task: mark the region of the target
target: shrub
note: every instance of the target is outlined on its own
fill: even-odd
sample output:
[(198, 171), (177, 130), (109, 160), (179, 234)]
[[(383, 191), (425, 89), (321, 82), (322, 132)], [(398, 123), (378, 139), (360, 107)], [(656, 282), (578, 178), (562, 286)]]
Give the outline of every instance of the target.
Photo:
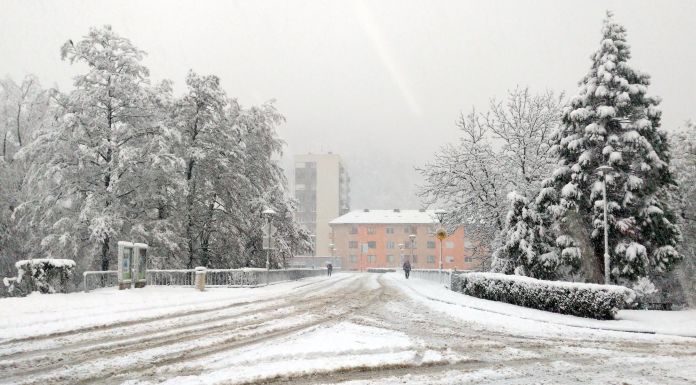
[(483, 299), (493, 300), (558, 313), (598, 319), (613, 319), (617, 311), (633, 302), (636, 296), (632, 290), (622, 286), (592, 284), (557, 281), (545, 281), (528, 277), (493, 273), (468, 273), (453, 277), (452, 290)]
[(72, 277), (75, 267), (75, 261), (67, 259), (33, 259), (29, 260), (21, 260), (15, 263), (18, 273), (17, 277), (4, 280), (5, 285), (9, 287), (9, 291), (17, 290), (25, 294), (32, 291), (39, 291), (43, 293), (69, 292), (72, 287)]
[(396, 269), (392, 268), (369, 268), (368, 267), (367, 272), (374, 273), (381, 273), (396, 272)]

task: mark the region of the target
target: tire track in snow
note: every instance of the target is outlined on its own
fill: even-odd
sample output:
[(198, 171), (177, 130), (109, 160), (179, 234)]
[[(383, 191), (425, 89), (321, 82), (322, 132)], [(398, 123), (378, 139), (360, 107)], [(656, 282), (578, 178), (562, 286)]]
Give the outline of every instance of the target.
[[(278, 304), (272, 303), (261, 309), (255, 309), (245, 313), (247, 317), (254, 313), (268, 313), (264, 316), (246, 322), (230, 325), (226, 324), (210, 326), (210, 322), (203, 322), (195, 333), (182, 333), (161, 338), (155, 338), (148, 342), (141, 341), (134, 345), (123, 344), (99, 350), (98, 346), (79, 350), (76, 355), (70, 356), (70, 352), (66, 352), (48, 365), (31, 369), (17, 368), (12, 376), (0, 379), (0, 383), (24, 379), (29, 374), (48, 374), (25, 383), (76, 383), (80, 381), (87, 383), (104, 380), (120, 372), (132, 373), (138, 370), (146, 370), (159, 365), (202, 356), (288, 334), (331, 320), (341, 314), (336, 314), (308, 320), (299, 319), (297, 324), (275, 330), (267, 325), (277, 318), (277, 314), (269, 314), (268, 310), (279, 308)], [(349, 276), (343, 279), (330, 281), (319, 290), (313, 287), (297, 292), (288, 292), (285, 299), (295, 299), (294, 303), (290, 302), (284, 307), (292, 310), (284, 318), (303, 316), (324, 309), (344, 296), (343, 291), (357, 292), (363, 284), (358, 277)], [(153, 357), (146, 363), (133, 363), (117, 370), (109, 370), (108, 375), (96, 374), (97, 378), (89, 377), (79, 380), (73, 377), (68, 380), (61, 380), (65, 375), (64, 363), (69, 361), (71, 370), (84, 365), (89, 373), (90, 362), (104, 360), (124, 354), (132, 355), (136, 353), (166, 347), (174, 344), (183, 345), (187, 342), (191, 342), (190, 346), (180, 346), (179, 350)], [(219, 333), (233, 327), (234, 330), (213, 341), (207, 346), (195, 346), (195, 341)], [(307, 296), (299, 301), (294, 297), (303, 294)], [(306, 292), (310, 290), (316, 290), (310, 294)], [(110, 341), (100, 341), (108, 345)], [(49, 372), (57, 372), (52, 376)], [(254, 334), (254, 329), (260, 329)]]

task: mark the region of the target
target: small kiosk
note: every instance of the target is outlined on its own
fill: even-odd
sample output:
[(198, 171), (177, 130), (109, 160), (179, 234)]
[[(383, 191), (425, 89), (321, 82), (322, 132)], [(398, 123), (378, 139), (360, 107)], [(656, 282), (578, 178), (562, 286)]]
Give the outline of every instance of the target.
[(139, 243), (133, 243), (134, 249), (134, 258), (132, 266), (133, 276), (132, 280), (133, 280), (135, 288), (141, 288), (146, 286), (146, 282), (147, 254), (149, 248), (147, 244)]
[(118, 241), (118, 280), (119, 290), (130, 288), (133, 281), (133, 274), (132, 267), (133, 269), (134, 244), (130, 242), (122, 241)]
[(149, 245), (141, 243), (135, 243), (124, 241), (118, 241), (118, 283), (120, 291), (121, 290), (133, 287), (138, 288), (146, 287), (147, 256)]

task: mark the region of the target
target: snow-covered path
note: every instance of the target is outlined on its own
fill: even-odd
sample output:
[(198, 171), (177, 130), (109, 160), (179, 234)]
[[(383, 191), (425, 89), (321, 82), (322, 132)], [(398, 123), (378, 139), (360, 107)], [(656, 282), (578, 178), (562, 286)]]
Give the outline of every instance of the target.
[[(374, 384), (421, 383), (436, 384), (483, 383), (498, 384), (547, 383), (663, 383), (686, 384), (696, 380), (696, 339), (671, 336), (599, 331), (474, 310), (427, 298), (423, 288), (431, 293), (437, 289), (404, 280), (399, 275), (355, 274), (347, 273), (254, 289), (213, 289), (201, 294), (187, 288), (148, 288), (133, 292), (101, 291), (93, 293), (0, 300), (0, 384), (152, 384), (327, 383)], [(34, 314), (21, 306), (32, 303)], [(73, 301), (74, 311), (63, 308)], [(36, 324), (44, 318), (47, 324)]]

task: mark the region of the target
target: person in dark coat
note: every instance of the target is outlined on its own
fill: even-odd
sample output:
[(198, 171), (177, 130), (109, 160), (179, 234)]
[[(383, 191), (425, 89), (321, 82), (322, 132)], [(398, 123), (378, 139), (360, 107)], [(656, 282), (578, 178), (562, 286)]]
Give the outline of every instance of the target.
[(410, 261), (406, 260), (403, 265), (403, 271), (404, 269), (406, 279), (408, 279), (410, 274), (411, 268), (411, 266)]
[(332, 271), (333, 267), (331, 262), (327, 263), (327, 275), (330, 276), (332, 275)]

